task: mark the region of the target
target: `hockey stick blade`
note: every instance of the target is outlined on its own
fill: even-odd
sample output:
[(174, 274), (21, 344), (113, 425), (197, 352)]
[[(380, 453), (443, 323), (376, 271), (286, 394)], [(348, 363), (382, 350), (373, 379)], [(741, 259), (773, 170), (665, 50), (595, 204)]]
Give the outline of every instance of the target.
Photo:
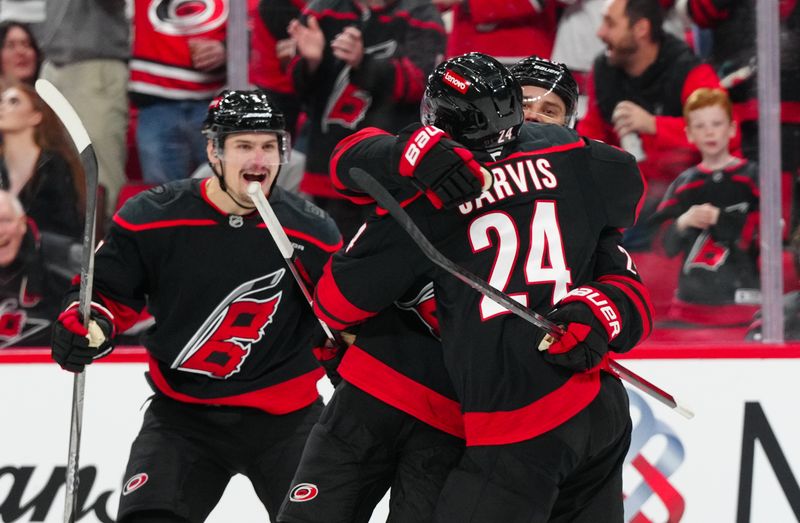
[[(313, 297), (299, 271), (294, 247), (288, 237), (264, 194), (260, 182), (251, 182), (248, 186), (248, 194), (256, 207), (271, 237), (278, 248), (298, 286), (313, 312)], [(326, 336), (333, 346), (339, 348), (346, 347), (346, 343), (338, 334), (333, 332), (321, 318), (316, 317)]]
[[(46, 80), (38, 79), (35, 85), (36, 92), (54, 112), (67, 130), (79, 154), (84, 171), (86, 183), (86, 204), (85, 221), (82, 242), (82, 256), (79, 297), (79, 312), (83, 325), (88, 325), (89, 321), (94, 269), (94, 254), (98, 175), (97, 160), (89, 136), (76, 112), (56, 87)], [(66, 474), (66, 490), (64, 516), (64, 523), (73, 523), (78, 517), (79, 456), (81, 435), (85, 382), (85, 372), (74, 374), (71, 414), (69, 447)]]
[[(558, 338), (565, 333), (561, 327), (514, 300), (506, 294), (494, 288), (484, 280), (454, 262), (442, 254), (428, 239), (392, 195), (368, 173), (362, 169), (355, 167), (350, 169), (350, 175), (357, 184), (374, 199), (382, 208), (386, 209), (431, 261), (472, 288), (518, 316), (545, 331), (547, 335)], [(671, 395), (610, 358), (606, 358), (607, 363), (604, 370), (620, 378), (688, 419), (694, 416), (693, 412), (687, 407), (679, 402)]]

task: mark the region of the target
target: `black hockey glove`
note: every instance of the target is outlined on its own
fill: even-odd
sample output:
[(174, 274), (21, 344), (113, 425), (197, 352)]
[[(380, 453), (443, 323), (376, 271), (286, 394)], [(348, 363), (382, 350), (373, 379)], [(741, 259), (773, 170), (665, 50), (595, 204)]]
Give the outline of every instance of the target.
[(469, 150), (453, 140), (442, 130), (433, 126), (410, 126), (399, 133), (395, 153), (398, 159), (398, 170), (401, 175), (409, 178), (416, 188), (423, 192), (436, 208), (452, 208), (477, 197), (492, 185), (492, 174), (480, 164)]
[(621, 326), (621, 319), (619, 313), (611, 300), (600, 291), (592, 287), (585, 286), (573, 289), (546, 317), (567, 331), (557, 342), (551, 336), (544, 336), (538, 345), (539, 350), (543, 351), (543, 357), (548, 362), (565, 367), (577, 372), (590, 370), (601, 364), (609, 349), (609, 342), (619, 334)]
[(103, 308), (93, 303), (91, 308), (89, 329), (82, 325), (77, 304), (73, 304), (61, 313), (54, 324), (51, 343), (52, 357), (63, 369), (76, 373), (82, 372), (87, 364), (111, 351), (112, 347), (110, 340), (114, 331), (110, 313), (106, 313)]

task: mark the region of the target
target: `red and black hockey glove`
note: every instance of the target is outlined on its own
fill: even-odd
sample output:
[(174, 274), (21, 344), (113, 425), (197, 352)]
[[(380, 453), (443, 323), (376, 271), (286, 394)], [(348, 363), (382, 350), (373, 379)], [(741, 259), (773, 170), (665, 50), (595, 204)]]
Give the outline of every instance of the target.
[(94, 360), (107, 354), (113, 348), (110, 341), (114, 330), (110, 314), (101, 307), (93, 302), (90, 315), (90, 328), (88, 329), (82, 324), (78, 310), (77, 303), (73, 303), (66, 310), (61, 313), (54, 324), (51, 346), (52, 357), (63, 369), (77, 373), (82, 372), (85, 366)]
[(602, 362), (609, 349), (609, 342), (619, 334), (621, 326), (620, 314), (611, 300), (599, 290), (586, 286), (573, 289), (546, 317), (567, 331), (559, 340), (555, 341), (546, 335), (537, 347), (543, 351), (543, 356), (546, 361), (580, 372), (595, 368)]
[(395, 152), (398, 158), (397, 166), (400, 174), (409, 179), (418, 189), (424, 193), (436, 208), (452, 208), (477, 197), (491, 186), (492, 178), (491, 173), (480, 164), (469, 150), (453, 140), (442, 130), (433, 126), (409, 126), (399, 133)]

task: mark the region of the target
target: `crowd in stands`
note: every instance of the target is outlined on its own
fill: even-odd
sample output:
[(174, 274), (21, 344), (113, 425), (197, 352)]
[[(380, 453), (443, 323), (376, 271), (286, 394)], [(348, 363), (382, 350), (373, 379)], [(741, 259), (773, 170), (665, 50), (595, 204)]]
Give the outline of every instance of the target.
[[(582, 92), (575, 111), (577, 133), (624, 148), (636, 157), (649, 189), (637, 225), (625, 232), (625, 244), (652, 290), (660, 323), (672, 325), (747, 325), (758, 308), (758, 109), (756, 99), (755, 0), (316, 0), (248, 0), (249, 30), (249, 82), (265, 91), (286, 114), (294, 151), (279, 183), (314, 201), (334, 217), (346, 238), (353, 235), (364, 218), (364, 209), (338, 197), (328, 167), (339, 143), (358, 130), (373, 126), (394, 134), (419, 118), (421, 97), (428, 73), (444, 58), (475, 50), (493, 55), (509, 67), (532, 54), (567, 64)], [(209, 104), (226, 83), (229, 0), (190, 2), (111, 0), (45, 0), (42, 23), (30, 24), (0, 16), (0, 272), (3, 276), (2, 328), (13, 297), (19, 310), (29, 310), (29, 298), (58, 287), (74, 264), (74, 251), (81, 241), (86, 200), (82, 167), (61, 124), (31, 86), (38, 77), (52, 81), (73, 105), (92, 139), (99, 163), (101, 229), (128, 196), (146, 187), (192, 176), (208, 176), (205, 141), (199, 130)], [(800, 221), (800, 88), (800, 5), (780, 1), (782, 193), (787, 260), (792, 260), (790, 238)], [(787, 263), (789, 292), (799, 287), (793, 263)], [(0, 345), (15, 339), (0, 332)]]

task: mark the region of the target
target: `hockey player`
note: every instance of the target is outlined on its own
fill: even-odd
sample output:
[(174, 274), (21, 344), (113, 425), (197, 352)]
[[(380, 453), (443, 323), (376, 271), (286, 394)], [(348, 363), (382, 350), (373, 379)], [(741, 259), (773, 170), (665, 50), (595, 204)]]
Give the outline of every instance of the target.
[(246, 474), (273, 520), (287, 490), (307, 436), (322, 407), (315, 384), (323, 373), (311, 352), (324, 338), (319, 325), (247, 196), (247, 184), (258, 181), (299, 252), (311, 280), (318, 278), (329, 255), (341, 246), (341, 238), (332, 220), (315, 206), (274, 186), (281, 164), (286, 162), (290, 146), (283, 118), (262, 91), (225, 91), (210, 104), (204, 127), (208, 155), (215, 177), (183, 180), (155, 188), (129, 200), (114, 218), (111, 230), (96, 255), (90, 331), (102, 331), (89, 342), (76, 309), (77, 287), (71, 291), (53, 332), (52, 357), (65, 369), (76, 373), (111, 349), (114, 335), (126, 329), (146, 303), (156, 322), (143, 339), (149, 358), (148, 379), (155, 392), (131, 451), (124, 479), (118, 522), (202, 522), (218, 502), (232, 474)]
[[(336, 155), (334, 178), (357, 194), (348, 170), (359, 166), (385, 180), (387, 168), (416, 179), (434, 206), (421, 197), (403, 201), (415, 221), (448, 257), (564, 327), (568, 333), (543, 353), (537, 350), (544, 333), (433, 266), (391, 218), (375, 214), (346, 251), (337, 252), (318, 285), (314, 307), (323, 318), (334, 317), (341, 326), (361, 323), (401, 295), (422, 275), (434, 279), (445, 362), (462, 407), (467, 447), (463, 458), (447, 480), (433, 520), (438, 522), (471, 521), (623, 521), (621, 466), (629, 444), (631, 424), (625, 390), (617, 379), (601, 371), (608, 351), (627, 351), (650, 332), (653, 318), (649, 298), (627, 253), (620, 247), (621, 229), (633, 223), (644, 186), (633, 157), (603, 143), (582, 139), (565, 126), (524, 124), (520, 83), (500, 63), (484, 54), (472, 53), (441, 63), (429, 78), (423, 102), (423, 127), (406, 137), (361, 130)], [(455, 209), (437, 211), (433, 207), (447, 207), (433, 188), (441, 187), (427, 169), (456, 163), (453, 156), (462, 156), (463, 173), (477, 159), (490, 169), (494, 179), (493, 187)]]
[(577, 83), (566, 65), (535, 56), (531, 56), (520, 61), (511, 67), (510, 71), (522, 86), (522, 102), (525, 120), (530, 122), (551, 123), (572, 127), (575, 123), (579, 93)]
[[(454, 467), (462, 452), (464, 433), (459, 404), (443, 362), (440, 341), (431, 334), (438, 331), (432, 285), (423, 278), (402, 298), (360, 327), (354, 344), (348, 349), (338, 370), (346, 383), (337, 389), (311, 434), (279, 519), (285, 522), (349, 522), (366, 520), (387, 488), (391, 488), (390, 521), (421, 523), (431, 521), (436, 502), (449, 470)], [(565, 126), (578, 96), (576, 85), (566, 67), (534, 57), (521, 61), (519, 70), (525, 79), (528, 97), (535, 98), (533, 110), (525, 113), (534, 121), (538, 119)], [(332, 327), (346, 328), (336, 320), (336, 311), (326, 311), (326, 320)], [(453, 177), (476, 178), (473, 170), (465, 167)], [(454, 166), (464, 165), (461, 156), (453, 156)], [(355, 438), (354, 434), (365, 429), (369, 437)], [(370, 204), (362, 195), (353, 203)], [(336, 151), (347, 148), (347, 139)], [(469, 152), (461, 150), (467, 159)], [(407, 132), (417, 131), (418, 125)]]

